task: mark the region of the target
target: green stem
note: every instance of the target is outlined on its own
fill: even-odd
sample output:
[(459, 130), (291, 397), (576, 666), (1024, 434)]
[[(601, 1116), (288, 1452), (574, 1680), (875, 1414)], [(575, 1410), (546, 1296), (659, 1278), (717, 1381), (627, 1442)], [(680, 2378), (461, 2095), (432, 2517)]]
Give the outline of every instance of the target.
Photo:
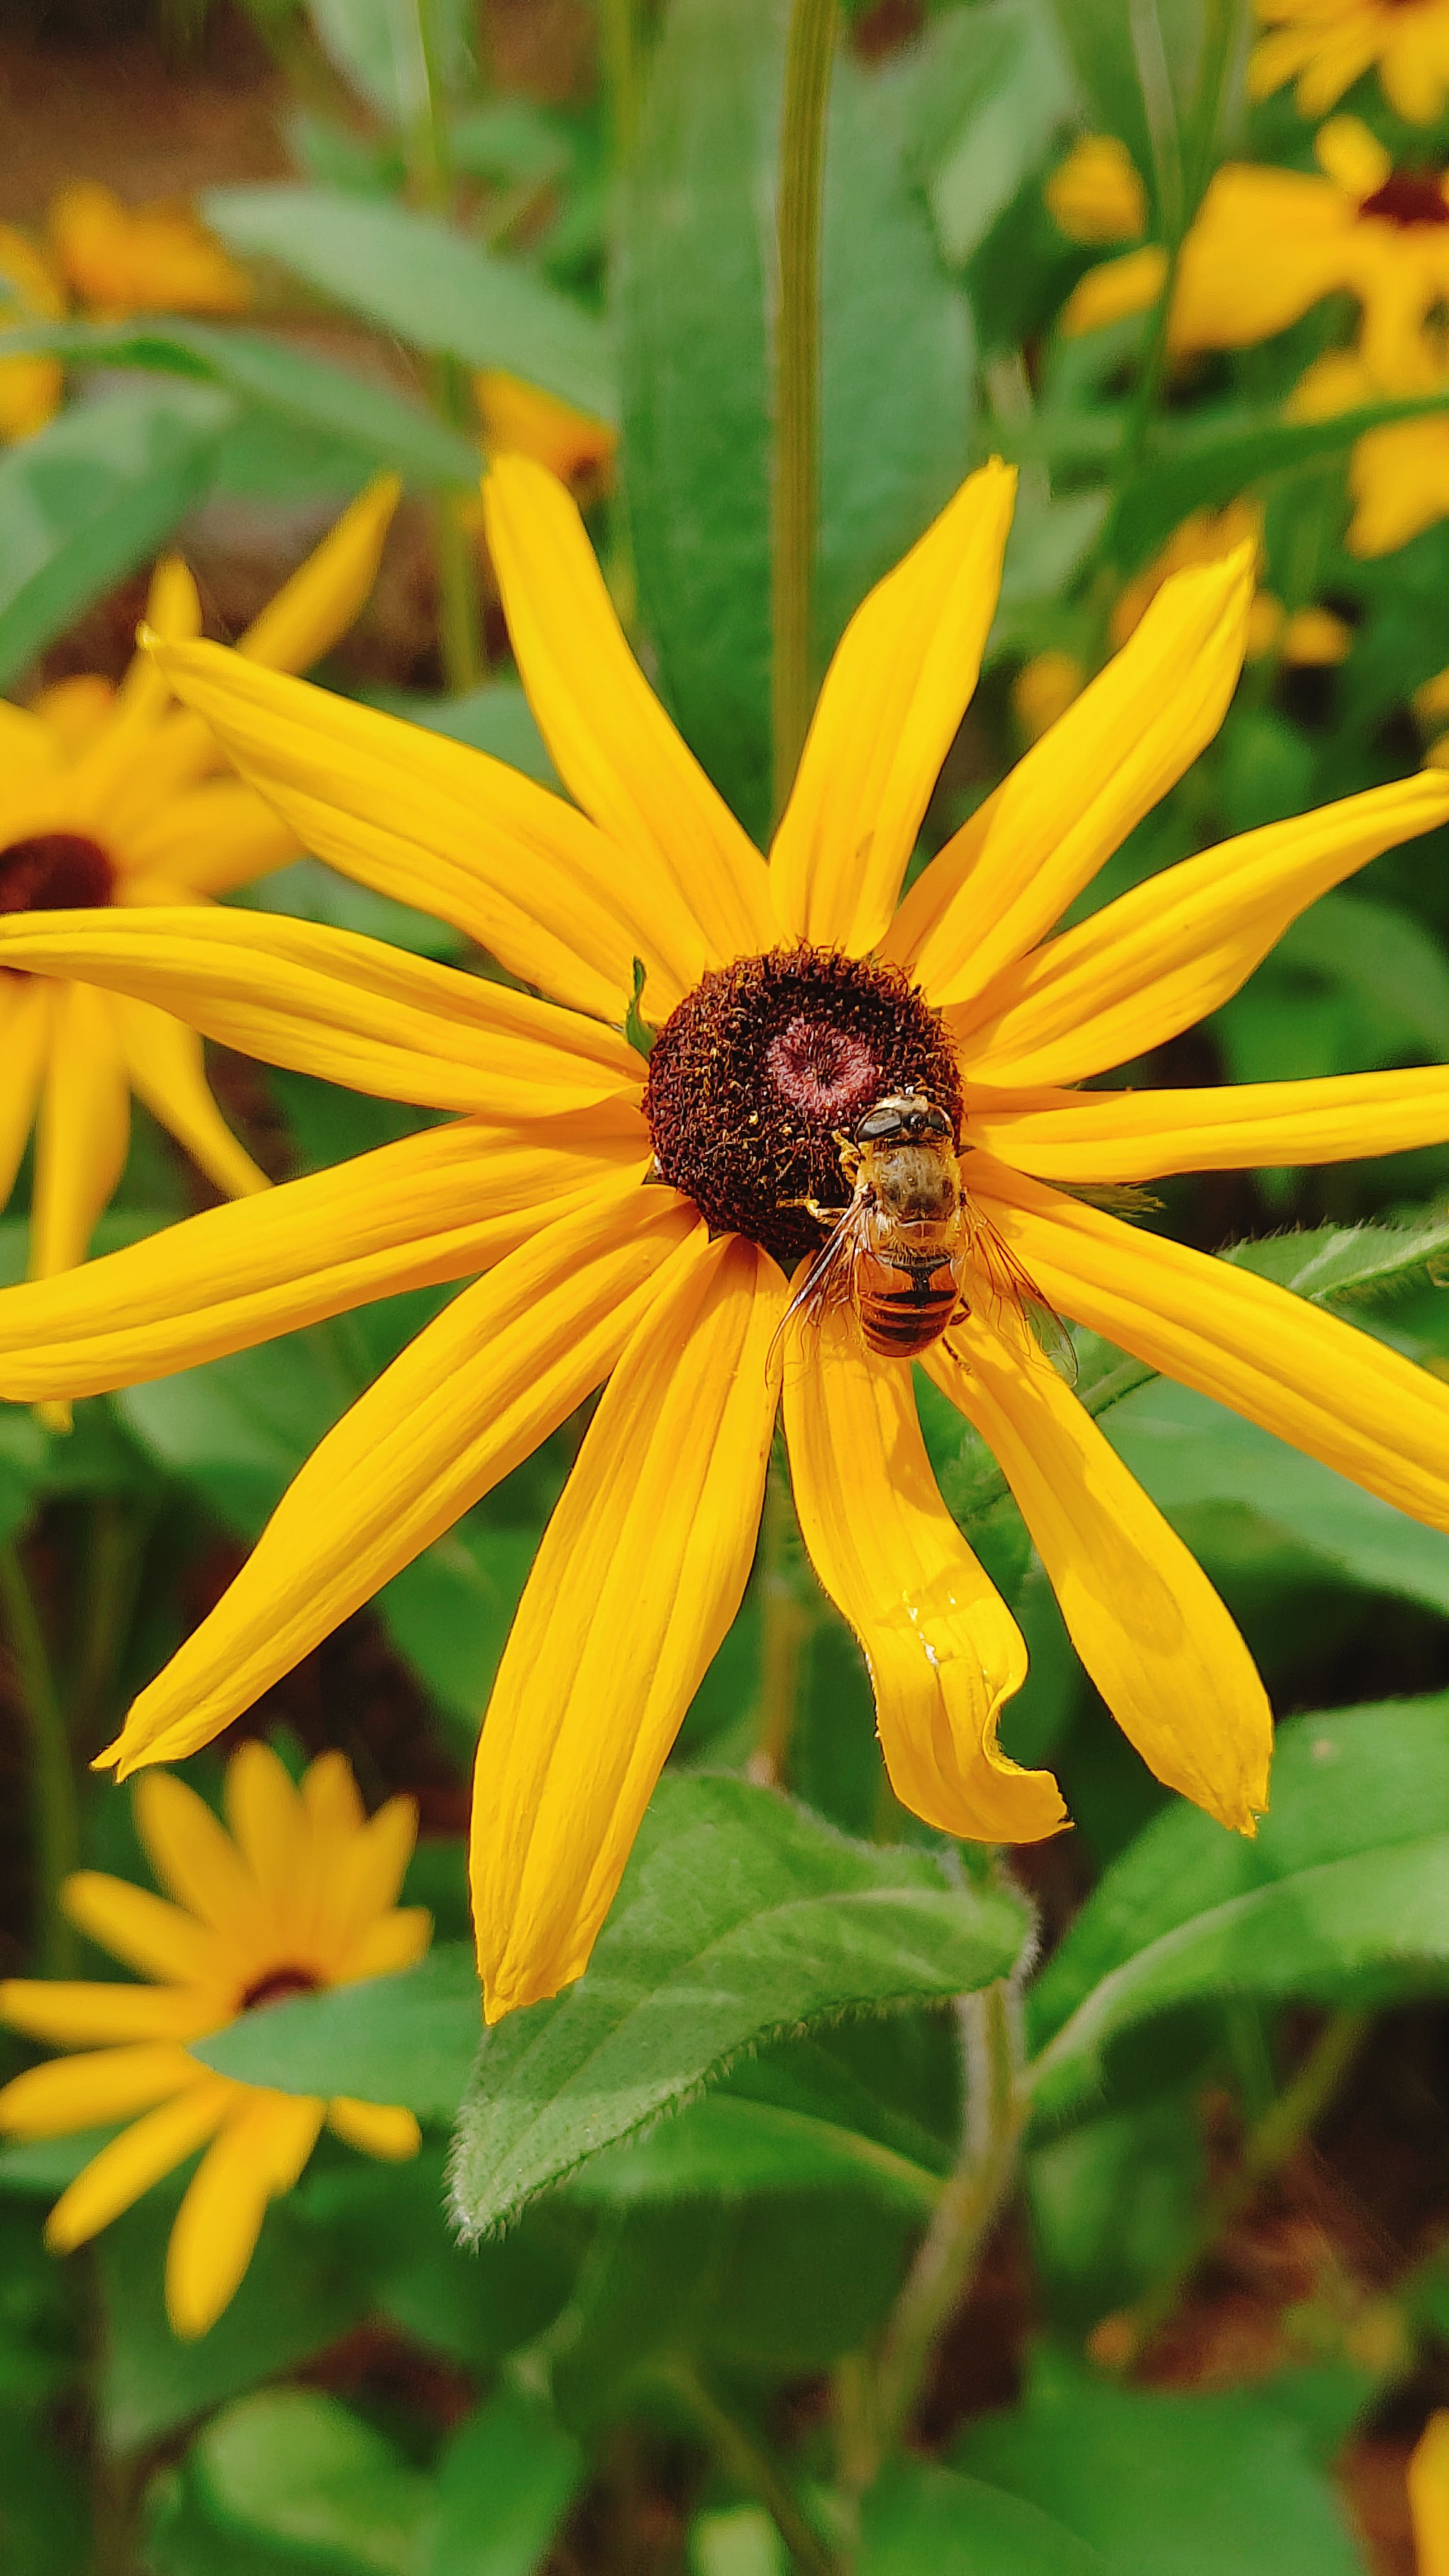
[[(487, 674), (474, 533), (464, 520), (464, 497), (446, 489), (435, 495), (433, 506), (440, 654), (447, 693), (460, 696), (476, 688)], [(413, 197), (428, 210), (448, 218), (453, 211), (454, 179), (437, 0), (413, 0), (421, 94), (407, 140), (409, 179)], [(433, 360), (429, 383), (435, 411), (448, 426), (471, 438), (477, 431), (467, 371), (456, 358), (442, 354)]]
[(787, 1469), (778, 1447), (770, 1465), (761, 1528), (759, 1580), (761, 1603), (760, 1696), (755, 1749), (749, 1763), (750, 1778), (770, 1786), (784, 1781), (799, 1701), (803, 1662), (815, 1622), (804, 1594), (800, 1544)]
[(961, 2301), (1013, 2179), (1027, 2109), (1019, 2079), (1020, 2056), (1016, 1999), (1007, 1985), (1000, 1983), (960, 2001), (967, 2090), (964, 2146), (888, 2323), (876, 2377), (874, 2465), (877, 2469), (901, 2440), (912, 2419), (939, 2335)]
[(638, 124), (641, 58), (638, 0), (601, 0), (601, 64), (608, 130), (615, 173), (624, 166), (632, 150)]
[(71, 1747), (36, 1604), (18, 1550), (12, 1542), (0, 1548), (0, 1606), (6, 1627), (13, 1678), (30, 1734), (33, 1835), (38, 1890), (36, 1947), (42, 1974), (60, 1977), (74, 1972), (75, 1936), (60, 1907), (63, 1880), (80, 1864), (80, 1816)]
[(1179, 2256), (1135, 2306), (1106, 2321), (1111, 2331), (1093, 2345), (1099, 2358), (1120, 2371), (1131, 2367), (1173, 2312), (1193, 2275), (1233, 2222), (1250, 2206), (1265, 2180), (1282, 2167), (1314, 2127), (1337, 2092), (1367, 2034), (1371, 2017), (1362, 2011), (1340, 2010), (1332, 2015), (1283, 2092), (1249, 2128), (1237, 2167), (1209, 2198), (1199, 2223)]
[(778, 224), (779, 295), (775, 355), (776, 446), (772, 538), (772, 698), (775, 804), (778, 812), (786, 800), (807, 731), (811, 700), (812, 594), (818, 509), (822, 202), (827, 111), (839, 0), (793, 0), (785, 61)]
[(787, 2479), (753, 2425), (728, 2408), (691, 2365), (679, 2361), (668, 2370), (669, 2385), (684, 2402), (727, 2473), (765, 2507), (797, 2567), (807, 2576), (845, 2576), (841, 2561), (807, 2519)]

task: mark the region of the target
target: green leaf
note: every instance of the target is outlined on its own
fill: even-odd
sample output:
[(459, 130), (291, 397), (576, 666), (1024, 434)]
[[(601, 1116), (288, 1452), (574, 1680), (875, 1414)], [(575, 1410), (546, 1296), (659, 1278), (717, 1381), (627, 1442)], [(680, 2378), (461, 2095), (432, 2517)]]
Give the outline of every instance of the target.
[(771, 2036), (837, 2013), (954, 1995), (1006, 1973), (1021, 1947), (1023, 1920), (1012, 1900), (950, 1883), (943, 1863), (925, 1851), (854, 1845), (784, 1799), (739, 1781), (697, 1777), (663, 1779), (586, 1978), (560, 1998), (514, 2014), (486, 2035), (460, 2125), (453, 2189), (459, 2222), (474, 2233), (497, 2226), (603, 2146), (628, 2138)]
[(304, 2553), (314, 2564), (343, 2576), (419, 2576), (433, 2494), (428, 2479), (406, 2464), (394, 2445), (331, 2397), (308, 2389), (259, 2391), (222, 2410), (193, 2446), (187, 2466), (203, 2506), (225, 2533)]
[(585, 2464), (580, 2445), (535, 2401), (505, 2387), (459, 2428), (444, 2453), (437, 2477), (437, 2519), (421, 2562), (419, 2576), (532, 2576), (544, 2561), (557, 2528), (582, 2483)]
[(1112, 2576), (1289, 2576), (1364, 2576), (1363, 2561), (1346, 2534), (1330, 2484), (1314, 2465), (1304, 2433), (1266, 2394), (1182, 2394), (1118, 2388), (1063, 2374), (1059, 2386), (1039, 2386), (1020, 2409), (979, 2420), (956, 2446), (960, 2466), (1056, 2519), (1098, 2553)]
[(450, 2119), (462, 2096), (477, 2047), (481, 2011), (475, 1965), (470, 1947), (443, 1943), (417, 1966), (404, 1972), (281, 2002), (261, 2013), (245, 2015), (195, 2045), (196, 2056), (236, 2080), (296, 2093), (348, 2096), (412, 2108), (422, 2119)]
[(600, 322), (520, 263), (494, 255), (435, 216), (347, 191), (287, 184), (211, 190), (201, 200), (207, 220), (232, 249), (270, 257), (325, 295), (417, 348), (452, 356), (471, 368), (505, 368), (596, 417), (614, 418), (617, 400), (606, 333)]
[(916, 157), (928, 161), (930, 202), (944, 254), (956, 265), (965, 264), (1046, 150), (1071, 104), (1071, 79), (1049, 14), (1030, 0), (993, 0), (993, 4), (955, 12), (937, 23), (926, 42), (918, 74)]
[(775, 2525), (763, 2509), (749, 2504), (698, 2513), (690, 2526), (688, 2556), (690, 2576), (791, 2576), (790, 2563)]
[(1369, 1224), (1291, 1232), (1236, 1246), (1221, 1257), (1234, 1265), (1246, 1268), (1332, 1310), (1336, 1304), (1372, 1303), (1439, 1280), (1449, 1264), (1449, 1217), (1433, 1213), (1410, 1225)]
[[(476, 446), (390, 387), (336, 367), (282, 338), (167, 317), (153, 322), (100, 325), (76, 323), (32, 324), (0, 335), (0, 357), (47, 350), (78, 366), (141, 368), (201, 380), (302, 429), (336, 441), (356, 458), (356, 480), (380, 466), (394, 468), (415, 483), (476, 489), (481, 463)], [(86, 406), (62, 417), (67, 421), (91, 414)]]
[[(336, 67), (387, 122), (405, 130), (415, 128), (429, 113), (429, 68), (423, 45), (420, 12), (395, 0), (308, 0), (308, 13), (323, 48)], [(458, 90), (472, 66), (472, 22), (467, 0), (432, 0), (429, 17), (438, 80), (445, 94)]]
[(702, 2197), (820, 2189), (867, 2182), (903, 2207), (928, 2213), (939, 2199), (943, 2177), (852, 2129), (806, 2111), (714, 2090), (637, 2140), (589, 2158), (576, 2175), (573, 2191), (589, 2200), (623, 2205)]
[(1185, 517), (1198, 508), (1219, 508), (1230, 500), (1300, 466), (1342, 457), (1367, 432), (1400, 420), (1434, 416), (1446, 408), (1445, 396), (1367, 404), (1320, 421), (1288, 421), (1275, 411), (1237, 415), (1160, 442), (1149, 468), (1125, 484), (1117, 499), (1104, 536), (1104, 552), (1125, 572), (1150, 560)]
[(193, 386), (124, 392), (62, 412), (41, 432), (14, 445), (0, 459), (0, 687), (6, 684), (86, 606), (150, 555), (203, 490), (233, 408), (222, 396)]
[(1032, 2502), (932, 2462), (914, 2459), (894, 2464), (862, 2501), (859, 2576), (962, 2576), (1044, 2576), (1107, 2576), (1108, 2561)]

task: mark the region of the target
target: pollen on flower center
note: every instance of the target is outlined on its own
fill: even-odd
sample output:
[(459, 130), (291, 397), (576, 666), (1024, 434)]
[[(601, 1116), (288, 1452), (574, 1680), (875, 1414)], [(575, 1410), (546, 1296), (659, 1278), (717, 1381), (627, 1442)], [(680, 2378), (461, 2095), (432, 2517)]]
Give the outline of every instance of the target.
[(1360, 204), (1360, 216), (1379, 216), (1401, 228), (1449, 223), (1449, 206), (1444, 196), (1440, 177), (1432, 171), (1421, 169), (1394, 169), (1380, 187)]
[(788, 1268), (821, 1244), (821, 1229), (800, 1201), (844, 1207), (848, 1194), (839, 1159), (839, 1139), (873, 1103), (891, 1092), (918, 1091), (944, 1108), (959, 1133), (963, 1102), (955, 1056), (942, 1022), (900, 968), (804, 944), (745, 958), (706, 976), (659, 1030), (650, 1057), (645, 1102), (660, 1176), (692, 1199), (715, 1230), (744, 1233)]
[(312, 1972), (300, 1966), (287, 1964), (267, 1972), (244, 1990), (238, 2008), (243, 2012), (253, 2011), (302, 1995), (319, 1991), (322, 1981)]
[(110, 904), (115, 880), (112, 862), (99, 844), (82, 835), (58, 830), (23, 839), (0, 849), (0, 914), (57, 909), (100, 907)]

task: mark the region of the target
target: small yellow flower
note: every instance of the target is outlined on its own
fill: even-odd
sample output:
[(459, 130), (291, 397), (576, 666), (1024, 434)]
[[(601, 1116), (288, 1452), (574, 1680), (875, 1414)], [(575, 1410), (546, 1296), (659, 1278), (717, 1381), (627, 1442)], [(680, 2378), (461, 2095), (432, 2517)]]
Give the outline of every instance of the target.
[(1087, 245), (1139, 240), (1147, 229), (1148, 209), (1145, 187), (1126, 147), (1115, 135), (1082, 136), (1063, 163), (1047, 179), (1044, 192), (1048, 208), (1059, 229), (1070, 239)]
[(248, 277), (184, 203), (128, 206), (108, 187), (93, 181), (77, 181), (60, 192), (49, 209), (48, 234), (56, 269), (82, 305), (99, 319), (124, 319), (141, 310), (230, 314), (244, 310), (252, 298)]
[(1418, 2576), (1449, 2576), (1449, 2410), (1433, 2413), (1408, 2463), (1408, 2487)]
[(616, 431), (608, 424), (573, 407), (540, 388), (502, 370), (489, 370), (474, 375), (474, 390), (487, 456), (514, 454), (530, 457), (572, 488), (594, 494), (606, 487), (618, 441)]
[(1015, 675), (1011, 689), (1011, 708), (1024, 740), (1030, 745), (1045, 735), (1081, 692), (1089, 677), (1087, 667), (1075, 653), (1054, 647), (1030, 658)]
[[(1449, 411), (1389, 424), (1367, 433), (1353, 445), (1347, 479), (1354, 510), (1346, 536), (1349, 550), (1361, 558), (1374, 558), (1396, 549), (1449, 514), (1449, 415)], [(1379, 400), (1449, 393), (1449, 349), (1436, 346), (1437, 332), (1393, 363), (1371, 366), (1360, 350), (1329, 350), (1306, 370), (1286, 408), (1288, 418), (1325, 419)]]
[[(1449, 293), (1449, 205), (1442, 168), (1395, 168), (1386, 149), (1356, 120), (1342, 115), (1323, 126), (1314, 142), (1322, 176), (1260, 165), (1226, 164), (1215, 174), (1183, 250), (1170, 324), (1170, 344), (1179, 351), (1247, 346), (1285, 329), (1331, 292), (1348, 293), (1362, 306), (1362, 351), (1368, 367), (1383, 377), (1413, 366), (1431, 319)], [(1166, 253), (1150, 245), (1091, 271), (1079, 282), (1062, 314), (1063, 331), (1075, 335), (1148, 307), (1162, 291)]]
[[(997, 1718), (1026, 1673), (1020, 1632), (936, 1492), (906, 1363), (868, 1349), (849, 1300), (772, 1369), (791, 1279), (823, 1242), (810, 1204), (843, 1204), (838, 1134), (891, 1092), (921, 1091), (956, 1122), (966, 1199), (1056, 1309), (1436, 1526), (1449, 1528), (1449, 1387), (1378, 1340), (1252, 1273), (1137, 1228), (1076, 1193), (1170, 1174), (1374, 1155), (1449, 1137), (1449, 1069), (1166, 1092), (1073, 1087), (1152, 1050), (1232, 995), (1303, 908), (1391, 845), (1449, 821), (1449, 778), (1428, 770), (1188, 858), (1052, 936), (1060, 917), (1217, 732), (1238, 682), (1254, 585), (1253, 545), (1166, 581), (1126, 644), (900, 897), (923, 814), (971, 692), (993, 616), (1014, 478), (984, 467), (855, 614), (835, 654), (767, 865), (679, 738), (628, 650), (574, 503), (537, 465), (505, 457), (487, 479), (488, 534), (517, 661), (569, 804), (480, 753), (196, 642), (155, 645), (168, 678), (319, 855), (469, 931), (517, 980), (492, 983), (307, 923), (202, 909), (0, 920), (0, 962), (93, 981), (162, 1005), (266, 1059), (456, 1113), (452, 1121), (252, 1201), (213, 1210), (54, 1283), (0, 1293), (0, 1393), (31, 1401), (135, 1383), (425, 1281), (472, 1280), (351, 1408), (300, 1473), (228, 1594), (138, 1699), (105, 1759), (127, 1770), (204, 1744), (602, 1387), (603, 1391), (529, 1579), (481, 1731), (473, 1812), (472, 1897), (489, 2018), (553, 1992), (582, 1972), (679, 1723), (745, 1592), (780, 1404), (801, 1528), (820, 1581), (863, 1642), (895, 1793), (937, 1829), (990, 1842), (1038, 1840), (1066, 1821), (1056, 1782), (1001, 1753)], [(1002, 1303), (979, 1295), (923, 1365), (999, 1457), (1091, 1679), (1157, 1776), (1244, 1832), (1265, 1801), (1271, 1718), (1247, 1649), (1199, 1566)], [(655, 1037), (647, 1061), (625, 1037), (638, 960)]]
[(1449, 0), (1257, 0), (1257, 14), (1270, 30), (1256, 44), (1247, 67), (1249, 96), (1260, 100), (1295, 79), (1297, 108), (1313, 118), (1329, 110), (1364, 73), (1376, 66), (1388, 102), (1408, 123), (1429, 124), (1440, 119), (1449, 93)]
[(53, 2207), (45, 2234), (57, 2253), (83, 2244), (200, 2147), (206, 2150), (172, 2226), (166, 2273), (166, 2306), (177, 2334), (202, 2335), (235, 2295), (258, 2239), (268, 2202), (297, 2182), (325, 2121), (345, 2141), (378, 2158), (403, 2159), (418, 2151), (419, 2127), (410, 2110), (343, 2098), (322, 2101), (240, 2083), (211, 2072), (186, 2045), (282, 1998), (401, 1971), (424, 1956), (432, 1930), (426, 1911), (394, 1905), (417, 1831), (414, 1802), (396, 1797), (367, 1821), (346, 1759), (336, 1752), (316, 1759), (297, 1790), (273, 1752), (249, 1741), (231, 1758), (224, 1787), (229, 1834), (193, 1791), (165, 1772), (149, 1773), (135, 1791), (135, 1823), (157, 1879), (175, 1902), (113, 1877), (83, 1870), (65, 1882), (65, 1907), (75, 1924), (151, 1984), (8, 1981), (0, 1987), (0, 2017), (22, 2032), (78, 2052), (22, 2073), (0, 2092), (0, 2127), (16, 2138), (43, 2139), (125, 2119), (132, 2122), (94, 2156)]
[[(84, 907), (142, 907), (205, 899), (259, 876), (299, 854), (298, 836), (254, 790), (231, 774), (206, 724), (174, 702), (153, 661), (139, 654), (118, 687), (93, 674), (58, 682), (26, 709), (0, 699), (0, 916)], [(0, 1036), (7, 1068), (0, 1108), (0, 1207), (9, 1199), (33, 1124), (36, 1145), (30, 1275), (46, 1278), (80, 1261), (125, 1160), (133, 1092), (185, 1146), (219, 1190), (238, 1195), (266, 1187), (265, 1179), (227, 1127), (208, 1089), (196, 1032), (163, 1010), (92, 987), (7, 973), (0, 977)], [(242, 637), (238, 650), (259, 666), (292, 670), (309, 668), (350, 625), (371, 587), (399, 487), (385, 477), (366, 491)], [(194, 580), (179, 559), (156, 567), (148, 610), (154, 630), (178, 641), (200, 631), (200, 607)]]
[[(9, 225), (0, 225), (0, 327), (61, 318), (65, 300), (45, 260), (24, 233)], [(0, 439), (11, 441), (31, 435), (46, 424), (60, 403), (63, 387), (63, 371), (57, 359), (35, 356), (0, 360)]]

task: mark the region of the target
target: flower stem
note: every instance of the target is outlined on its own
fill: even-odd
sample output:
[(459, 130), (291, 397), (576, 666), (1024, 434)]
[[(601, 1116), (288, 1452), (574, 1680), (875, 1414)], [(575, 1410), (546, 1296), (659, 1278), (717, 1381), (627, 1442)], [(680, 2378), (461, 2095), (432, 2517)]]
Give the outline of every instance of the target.
[(42, 1973), (60, 1977), (74, 1972), (75, 1936), (60, 1907), (63, 1880), (78, 1866), (80, 1855), (79, 1805), (70, 1742), (35, 1600), (18, 1549), (10, 1542), (0, 1548), (0, 1597), (14, 1682), (30, 1735), (33, 1848), (38, 1886), (36, 1949)]
[[(437, 492), (433, 506), (440, 654), (447, 693), (461, 696), (477, 687), (487, 673), (474, 537), (464, 518), (465, 497), (454, 489)], [(454, 179), (438, 0), (414, 0), (418, 93), (406, 143), (411, 192), (421, 206), (447, 218), (453, 211)], [(432, 360), (430, 390), (435, 411), (447, 426), (471, 437), (476, 429), (467, 371), (456, 358), (445, 353)]]
[(844, 2576), (842, 2562), (807, 2519), (790, 2484), (753, 2426), (726, 2406), (692, 2366), (680, 2360), (669, 2367), (668, 2384), (687, 2407), (728, 2474), (748, 2492), (753, 2493), (768, 2512), (795, 2564), (807, 2576)]
[(803, 1659), (815, 1623), (804, 1595), (799, 1539), (787, 1469), (778, 1448), (770, 1466), (761, 1526), (759, 1581), (761, 1600), (760, 1691), (756, 1744), (748, 1766), (751, 1779), (766, 1785), (780, 1784), (785, 1778), (799, 1700)]
[(1020, 2049), (1016, 2000), (1005, 1982), (961, 1999), (959, 2006), (967, 2086), (966, 2123), (962, 2152), (888, 2322), (876, 2378), (873, 2469), (879, 2466), (900, 2441), (912, 2418), (938, 2337), (961, 2300), (1013, 2178), (1027, 2107), (1019, 2079)]
[(638, 0), (601, 0), (600, 21), (602, 78), (613, 164), (616, 174), (628, 160), (637, 130), (639, 106), (641, 58)]
[(785, 64), (778, 219), (779, 300), (776, 320), (775, 383), (776, 444), (772, 540), (772, 698), (775, 805), (783, 809), (807, 730), (811, 696), (812, 597), (819, 480), (820, 342), (822, 203), (827, 109), (839, 0), (792, 0)]

